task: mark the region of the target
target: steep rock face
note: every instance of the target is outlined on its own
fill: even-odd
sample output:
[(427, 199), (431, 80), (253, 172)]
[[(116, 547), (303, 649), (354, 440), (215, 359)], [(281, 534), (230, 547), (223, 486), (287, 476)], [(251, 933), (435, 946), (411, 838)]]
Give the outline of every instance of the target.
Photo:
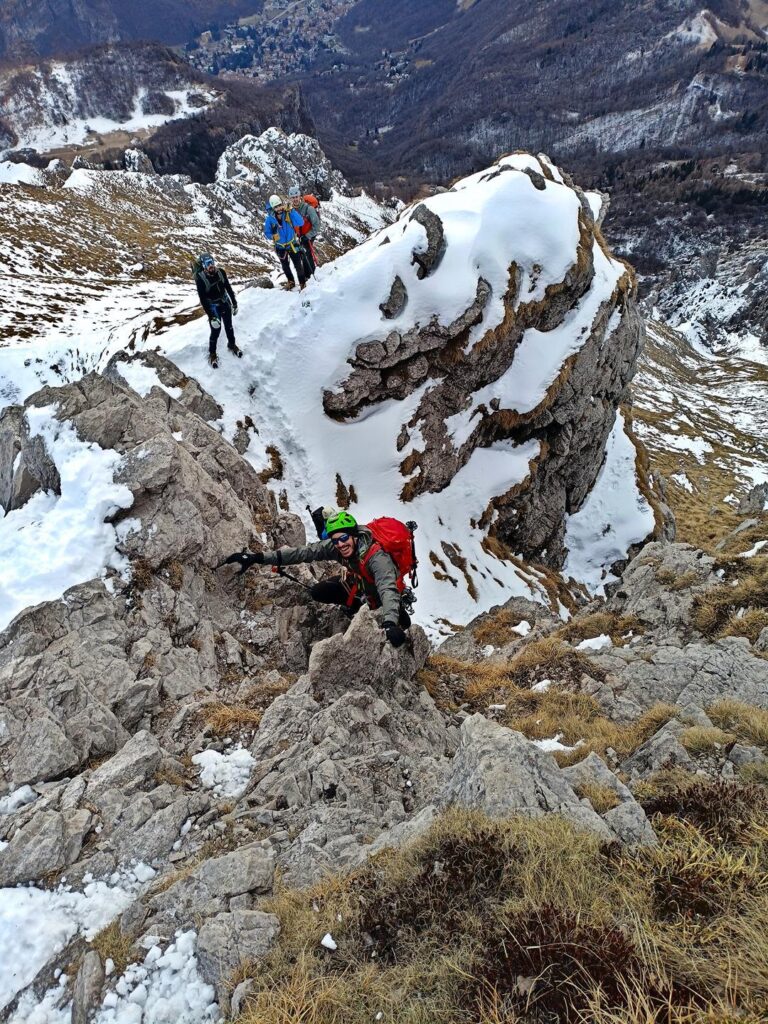
[[(75, 385), (41, 391), (28, 402), (27, 410), (53, 408), (57, 422), (73, 425), (81, 440), (121, 455), (115, 478), (133, 497), (128, 507), (113, 511), (114, 544), (126, 567), (121, 575), (77, 583), (62, 599), (46, 602), (19, 614), (0, 636), (0, 693), (3, 709), (0, 737), (0, 775), (7, 789), (65, 775), (89, 760), (111, 754), (161, 709), (172, 712), (195, 697), (204, 699), (226, 687), (246, 685), (272, 669), (300, 669), (306, 664), (307, 644), (315, 631), (316, 613), (291, 605), (280, 609), (280, 584), (272, 599), (254, 603), (252, 612), (243, 608), (245, 594), (225, 588), (211, 570), (227, 555), (270, 536), (276, 544), (286, 528), (294, 539), (304, 538), (290, 516), (279, 522), (274, 498), (245, 460), (194, 409), (213, 417), (221, 410), (195, 383), (188, 380), (170, 396), (159, 375), (176, 382), (183, 379), (176, 368), (154, 355), (152, 365), (133, 363), (156, 380), (144, 399), (124, 384), (128, 361), (115, 361), (110, 379), (92, 373)], [(2, 414), (1, 474), (9, 513), (44, 490), (64, 501), (72, 501), (71, 483), (55, 479), (56, 467), (41, 437), (31, 432), (21, 409), (13, 406)]]
[[(409, 286), (421, 308), (417, 321), (408, 316), (409, 287), (396, 275), (381, 310), (391, 325), (379, 336), (359, 341), (349, 361), (353, 370), (339, 386), (323, 396), (326, 413), (348, 421), (368, 406), (392, 397), (403, 399), (429, 384), (402, 432), (397, 448), (410, 449), (401, 464), (404, 500), (446, 489), (477, 449), (536, 441), (541, 448), (528, 479), (505, 494), (495, 495), (479, 520), (513, 550), (556, 566), (562, 564), (565, 516), (581, 506), (595, 480), (618, 405), (624, 400), (643, 341), (643, 325), (636, 308), (633, 273), (609, 255), (586, 196), (546, 161), (510, 157), (483, 173), (458, 182), (451, 191), (406, 213), (381, 242), (382, 246), (420, 224), (427, 239), (414, 245), (411, 263), (416, 281)], [(475, 271), (474, 300), (447, 323), (441, 313), (441, 267), (448, 251), (451, 263), (483, 246), (484, 221), (509, 219), (509, 232), (522, 230), (515, 209), (525, 203), (537, 208), (541, 223), (555, 220), (575, 243), (567, 260), (555, 247), (531, 260), (524, 240), (516, 236), (494, 257), (507, 260), (508, 282), (502, 293)], [(477, 213), (477, 231), (458, 231), (465, 193), (476, 193), (486, 186), (495, 199)], [(510, 182), (506, 190), (493, 179)]]

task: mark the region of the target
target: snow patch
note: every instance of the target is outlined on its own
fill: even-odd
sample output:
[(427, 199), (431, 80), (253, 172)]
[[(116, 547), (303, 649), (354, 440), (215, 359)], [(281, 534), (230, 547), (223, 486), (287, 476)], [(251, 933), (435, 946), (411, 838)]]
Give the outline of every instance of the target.
[(129, 563), (115, 551), (117, 536), (114, 526), (105, 521), (117, 511), (131, 506), (133, 498), (128, 488), (113, 481), (122, 460), (117, 452), (80, 440), (72, 424), (55, 418), (55, 406), (28, 409), (26, 413), (31, 437), (40, 436), (60, 475), (61, 494), (37, 492), (22, 508), (10, 511), (0, 522), (0, 629), (4, 629), (15, 616), (25, 609), (59, 597), (70, 587), (105, 574), (107, 567), (125, 572)]
[(0, 815), (12, 813), (17, 810), (32, 803), (37, 799), (38, 795), (29, 785), (24, 785), (11, 793), (0, 800)]
[(584, 639), (576, 647), (576, 651), (597, 651), (604, 650), (613, 646), (611, 638), (606, 634), (602, 634), (596, 637)]
[(116, 368), (119, 374), (132, 390), (136, 391), (140, 396), (145, 397), (149, 394), (153, 387), (157, 387), (163, 390), (171, 397), (176, 400), (180, 399), (183, 389), (176, 387), (169, 387), (163, 384), (154, 368), (149, 366), (138, 360), (130, 362), (119, 362)]
[(200, 777), (202, 785), (212, 790), (217, 797), (236, 799), (242, 795), (248, 783), (255, 761), (248, 750), (239, 747), (225, 754), (212, 750), (207, 750), (193, 756), (192, 761), (200, 767)]
[[(31, 983), (39, 971), (78, 933), (89, 940), (132, 903), (141, 884), (133, 868), (112, 875), (108, 881), (90, 881), (80, 893), (60, 885), (56, 890), (44, 890), (32, 886), (0, 889), (0, 1009), (7, 1005), (17, 993)], [(146, 879), (146, 872), (140, 868), (138, 873)]]
[(24, 163), (16, 163), (9, 161), (0, 161), (0, 185), (6, 184), (17, 185), (23, 184), (37, 186), (44, 184), (44, 176), (40, 170)]
[(638, 488), (635, 473), (636, 450), (625, 430), (623, 416), (619, 413), (608, 440), (605, 460), (593, 488), (580, 510), (567, 518), (565, 543), (568, 553), (563, 573), (588, 586), (595, 593), (604, 594), (606, 584), (618, 579), (609, 569), (612, 564), (625, 558), (630, 547), (646, 538), (655, 526), (653, 510)]

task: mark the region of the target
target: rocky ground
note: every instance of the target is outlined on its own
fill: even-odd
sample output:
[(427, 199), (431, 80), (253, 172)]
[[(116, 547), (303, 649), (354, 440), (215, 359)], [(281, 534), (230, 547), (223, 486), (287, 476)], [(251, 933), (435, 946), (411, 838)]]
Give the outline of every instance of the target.
[[(144, 1005), (149, 1019), (208, 1020), (218, 1012), (258, 1020), (423, 1019), (403, 1010), (418, 983), (401, 978), (401, 1007), (381, 1016), (332, 1016), (280, 1017), (274, 1000), (297, 980), (274, 966), (282, 955), (295, 965), (296, 909), (320, 897), (287, 892), (325, 885), (302, 951), (324, 978), (350, 925), (328, 895), (328, 872), (366, 880), (409, 842), (431, 843), (448, 827), (453, 848), (467, 827), (476, 840), (477, 820), (559, 822), (591, 850), (667, 850), (670, 825), (652, 815), (669, 773), (731, 787), (733, 805), (749, 781), (759, 808), (768, 746), (768, 627), (765, 556), (719, 560), (688, 544), (648, 544), (627, 567), (607, 601), (587, 605), (566, 623), (548, 607), (517, 598), (461, 628), (435, 654), (417, 626), (409, 646), (396, 652), (387, 645), (374, 614), (318, 611), (295, 584), (261, 572), (239, 579), (217, 566), (230, 551), (304, 540), (302, 522), (281, 510), (264, 481), (212, 425), (222, 414), (214, 399), (160, 356), (148, 357), (161, 383), (142, 397), (125, 385), (125, 356), (117, 356), (103, 375), (33, 395), (28, 407), (56, 406), (82, 439), (115, 449), (123, 458), (120, 476), (134, 503), (113, 515), (120, 550), (132, 571), (74, 586), (60, 599), (26, 610), (0, 636), (0, 887), (3, 900), (90, 900), (100, 879), (111, 894), (97, 927), (80, 914), (47, 943), (32, 941), (24, 910), (12, 903), (25, 957), (23, 970), (6, 945), (0, 975), (4, 1017), (19, 1023), (44, 1006), (55, 1020), (119, 1020), (127, 1004)], [(55, 484), (56, 468), (13, 406), (0, 419), (0, 490), (9, 510)], [(392, 949), (367, 922), (369, 972)], [(461, 871), (478, 878), (475, 842)], [(745, 982), (744, 1005), (764, 991), (759, 982)], [(531, 1012), (517, 1020), (576, 1020), (566, 1011), (546, 1018)], [(697, 997), (715, 1000), (714, 982), (701, 982)], [(484, 816), (458, 828), (455, 815), (465, 811)], [(155, 1010), (161, 989), (174, 1016)], [(477, 1019), (433, 1014), (432, 1020)], [(615, 928), (628, 927), (617, 910)]]

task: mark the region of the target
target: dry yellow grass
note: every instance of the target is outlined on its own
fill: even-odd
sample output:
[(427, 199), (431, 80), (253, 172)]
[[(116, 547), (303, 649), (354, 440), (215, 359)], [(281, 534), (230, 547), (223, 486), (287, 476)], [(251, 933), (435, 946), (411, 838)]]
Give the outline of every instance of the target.
[(119, 921), (115, 921), (99, 932), (91, 941), (91, 945), (101, 955), (102, 963), (108, 959), (112, 960), (115, 966), (115, 976), (121, 976), (129, 964), (137, 961), (142, 956), (141, 951), (136, 948), (131, 937), (124, 934), (121, 930)]
[(735, 736), (716, 727), (698, 726), (691, 726), (683, 731), (680, 736), (680, 741), (687, 751), (693, 754), (702, 754), (713, 750), (717, 746), (722, 747), (735, 740)]
[(573, 619), (565, 626), (559, 629), (555, 635), (571, 642), (578, 642), (604, 635), (610, 636), (614, 646), (622, 646), (628, 642), (628, 633), (634, 636), (642, 634), (644, 630), (641, 622), (635, 615), (623, 616), (607, 611), (599, 611), (587, 615), (583, 615)]
[(707, 707), (707, 713), (714, 724), (735, 734), (740, 740), (768, 748), (768, 711), (728, 698), (724, 698)]
[(588, 782), (575, 787), (575, 792), (579, 797), (588, 799), (595, 811), (599, 814), (603, 814), (617, 806), (621, 802), (615, 791), (609, 786), (595, 782)]
[(716, 638), (726, 635), (744, 635), (754, 642), (768, 619), (765, 612), (768, 607), (768, 559), (757, 558), (726, 563), (726, 581), (723, 585), (698, 596), (695, 601), (693, 622), (697, 629), (706, 636)]
[[(564, 743), (577, 746), (573, 752), (557, 752), (555, 756), (561, 765), (576, 763), (593, 751), (604, 757), (610, 747), (622, 758), (629, 755), (664, 724), (678, 713), (674, 705), (657, 704), (631, 724), (620, 725), (605, 716), (595, 698), (578, 691), (579, 680), (585, 674), (602, 679), (602, 672), (585, 656), (554, 636), (530, 643), (508, 662), (467, 663), (440, 655), (431, 657), (418, 678), (441, 707), (450, 708), (466, 702), (477, 711), (484, 711), (490, 703), (507, 705), (500, 715), (501, 723), (520, 732), (530, 739), (544, 739), (561, 733)], [(557, 682), (544, 692), (530, 690), (531, 683), (546, 676)]]
[(506, 609), (502, 609), (494, 615), (489, 617), (473, 630), (474, 639), (480, 644), (501, 647), (515, 640), (521, 640), (521, 635), (513, 630), (522, 620), (521, 616), (514, 614)]
[[(238, 1024), (368, 1024), (375, 1019), (398, 1024), (528, 1024), (535, 1019), (570, 1024), (717, 1024), (765, 1021), (768, 1007), (768, 881), (764, 867), (768, 849), (768, 831), (759, 821), (765, 801), (749, 816), (751, 792), (723, 786), (714, 788), (711, 802), (726, 816), (733, 805), (741, 816), (737, 830), (725, 828), (723, 841), (710, 833), (707, 821), (676, 820), (673, 813), (653, 818), (661, 840), (657, 849), (617, 851), (556, 817), (491, 821), (474, 812), (451, 809), (415, 845), (383, 854), (348, 876), (329, 878), (311, 890), (282, 890), (264, 907), (281, 917), (282, 933), (276, 950), (238, 974), (254, 977), (254, 993)], [(323, 934), (331, 932), (339, 948), (332, 954), (319, 945)], [(697, 795), (694, 811), (706, 814), (709, 790)], [(694, 813), (682, 801), (681, 814)]]
[(261, 722), (262, 712), (244, 704), (226, 704), (221, 701), (213, 704), (205, 705), (199, 713), (207, 725), (216, 735), (225, 736), (235, 731), (248, 727), (255, 730)]

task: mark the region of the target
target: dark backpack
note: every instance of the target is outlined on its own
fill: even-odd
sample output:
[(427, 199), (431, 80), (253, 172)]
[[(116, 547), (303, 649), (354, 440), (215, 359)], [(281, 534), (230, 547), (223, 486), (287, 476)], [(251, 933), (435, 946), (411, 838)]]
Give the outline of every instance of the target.
[(191, 261), (191, 268), (193, 273), (193, 277), (196, 281), (200, 279), (203, 283), (208, 295), (215, 286), (221, 286), (226, 296), (226, 292), (224, 280), (221, 269), (217, 268), (216, 275), (212, 278), (203, 270), (202, 261), (203, 256), (201, 255)]

